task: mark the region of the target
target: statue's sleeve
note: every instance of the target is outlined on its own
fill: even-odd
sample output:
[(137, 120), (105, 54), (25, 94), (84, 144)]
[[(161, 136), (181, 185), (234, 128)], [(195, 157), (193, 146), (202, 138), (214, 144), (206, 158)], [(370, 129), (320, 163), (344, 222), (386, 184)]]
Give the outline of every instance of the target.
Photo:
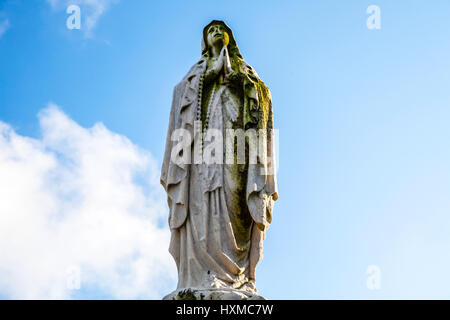
[(194, 121), (194, 116), (196, 109), (196, 100), (199, 88), (199, 80), (201, 75), (204, 71), (206, 66), (205, 62), (202, 58), (198, 63), (194, 65), (183, 79), (174, 89), (165, 150), (164, 159), (161, 172), (161, 183), (167, 193), (167, 199), (169, 207), (169, 225), (171, 229), (177, 229), (183, 225), (188, 215), (189, 195), (190, 163), (176, 163), (171, 160), (171, 155), (175, 142), (172, 141), (171, 137), (174, 130), (182, 129), (184, 133), (188, 133), (192, 144)]
[(186, 87), (183, 81), (174, 88), (174, 89), (168, 129), (166, 140), (166, 144), (163, 163), (162, 165), (160, 181), (167, 194), (167, 200), (169, 208), (169, 225), (171, 229), (180, 227), (184, 222), (187, 216), (188, 196), (187, 198), (188, 175), (188, 171), (185, 167), (177, 165), (171, 161), (171, 152), (173, 147), (173, 143), (171, 139), (171, 135), (175, 129), (179, 128), (179, 109), (181, 98)]
[(249, 164), (247, 184), (247, 203), (251, 216), (260, 230), (265, 231), (272, 221), (272, 213), (274, 201), (278, 200), (278, 195), (276, 179), (276, 169), (274, 143), (273, 116), (271, 96), (269, 90), (262, 81), (258, 79), (256, 83), (254, 81), (255, 96), (256, 104), (254, 108), (256, 112), (255, 117), (251, 122), (257, 130), (258, 142), (258, 155), (256, 164)]

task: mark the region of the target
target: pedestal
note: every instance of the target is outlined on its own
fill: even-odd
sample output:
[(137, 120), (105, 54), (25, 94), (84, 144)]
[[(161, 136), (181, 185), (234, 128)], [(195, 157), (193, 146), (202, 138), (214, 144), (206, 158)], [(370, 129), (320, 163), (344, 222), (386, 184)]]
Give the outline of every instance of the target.
[(232, 289), (223, 288), (213, 289), (205, 289), (187, 288), (182, 289), (178, 289), (164, 297), (163, 300), (266, 300), (265, 298), (257, 294), (252, 293), (247, 291)]

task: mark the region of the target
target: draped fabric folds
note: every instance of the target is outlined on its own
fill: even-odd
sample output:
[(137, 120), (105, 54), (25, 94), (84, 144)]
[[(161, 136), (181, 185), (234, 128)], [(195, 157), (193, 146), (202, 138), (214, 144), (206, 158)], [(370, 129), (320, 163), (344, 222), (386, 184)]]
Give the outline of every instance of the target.
[[(230, 28), (220, 21), (214, 21), (225, 25), (230, 36), (229, 50), (232, 61), (233, 73), (227, 81), (214, 80), (209, 84), (215, 88), (211, 97), (204, 94), (203, 98), (210, 109), (208, 128), (217, 130), (225, 135), (226, 129), (255, 129), (258, 135), (265, 134), (263, 149), (258, 155), (257, 162), (252, 164), (212, 164), (176, 163), (171, 160), (172, 151), (177, 141), (171, 141), (172, 133), (177, 129), (183, 129), (189, 132), (193, 143), (200, 80), (208, 69), (208, 55), (205, 50), (205, 31), (202, 44), (202, 57), (174, 89), (164, 158), (161, 175), (161, 183), (167, 192), (169, 209), (169, 224), (172, 235), (169, 250), (176, 262), (179, 276), (178, 288), (230, 288), (256, 292), (254, 281), (256, 264), (262, 259), (262, 243), (266, 229), (271, 224), (273, 203), (278, 198), (274, 166), (275, 157), (271, 131), (273, 127), (272, 103), (269, 90), (259, 78), (255, 71), (241, 57)], [(207, 148), (209, 142), (205, 141), (202, 148)]]

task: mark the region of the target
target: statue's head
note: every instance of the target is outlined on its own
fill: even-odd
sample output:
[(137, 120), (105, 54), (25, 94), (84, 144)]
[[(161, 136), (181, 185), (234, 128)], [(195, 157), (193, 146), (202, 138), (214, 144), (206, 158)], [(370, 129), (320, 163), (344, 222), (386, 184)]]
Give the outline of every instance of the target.
[(204, 27), (203, 31), (202, 44), (202, 56), (209, 56), (211, 46), (217, 46), (222, 47), (223, 45), (227, 45), (230, 56), (236, 56), (242, 58), (231, 30), (223, 21), (217, 20), (212, 20), (208, 25)]
[(220, 47), (220, 48), (229, 43), (229, 35), (226, 30), (223, 24), (215, 23), (217, 24), (214, 24), (210, 25), (206, 31), (207, 35), (207, 45), (209, 48), (215, 46)]

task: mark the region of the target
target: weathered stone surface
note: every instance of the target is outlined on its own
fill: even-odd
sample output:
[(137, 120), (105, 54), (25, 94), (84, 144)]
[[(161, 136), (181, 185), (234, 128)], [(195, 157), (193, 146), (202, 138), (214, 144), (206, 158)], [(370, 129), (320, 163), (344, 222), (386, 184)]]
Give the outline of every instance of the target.
[[(161, 183), (167, 193), (169, 209), (169, 225), (171, 230), (170, 251), (176, 263), (178, 271), (178, 290), (169, 295), (166, 299), (184, 299), (188, 297), (201, 300), (216, 299), (259, 299), (255, 283), (255, 269), (263, 255), (263, 239), (272, 219), (272, 208), (278, 197), (274, 165), (273, 123), (272, 100), (268, 89), (252, 67), (245, 62), (238, 48), (232, 31), (224, 22), (214, 20), (204, 28), (202, 40), (202, 57), (174, 89), (166, 147), (161, 175)], [(224, 136), (230, 132), (241, 133), (242, 139), (233, 134), (231, 140)], [(232, 161), (225, 162), (229, 154)], [(245, 154), (240, 159), (240, 150)], [(200, 162), (196, 157), (200, 151)], [(195, 148), (201, 145), (201, 151)]]
[(259, 295), (250, 293), (246, 291), (230, 289), (203, 289), (188, 288), (184, 289), (177, 290), (168, 295), (163, 298), (163, 300), (266, 300), (265, 298)]

